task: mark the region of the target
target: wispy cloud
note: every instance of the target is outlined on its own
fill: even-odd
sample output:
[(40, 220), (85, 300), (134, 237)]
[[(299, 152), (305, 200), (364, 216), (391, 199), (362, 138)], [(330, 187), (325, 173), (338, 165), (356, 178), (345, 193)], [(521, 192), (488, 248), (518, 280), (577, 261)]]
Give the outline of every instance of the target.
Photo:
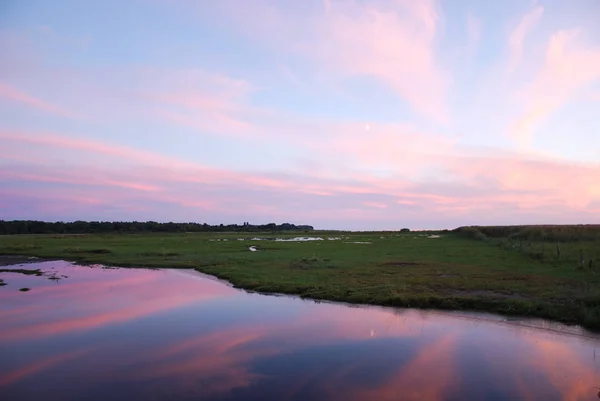
[[(185, 216), (199, 210), (218, 214), (229, 221), (251, 216), (262, 219), (291, 216), (302, 221), (324, 220), (339, 225), (351, 216), (354, 221), (385, 221), (394, 210), (408, 220), (438, 219), (459, 224), (459, 217), (469, 215), (471, 219), (483, 218), (492, 210), (504, 210), (515, 218), (547, 206), (546, 215), (556, 217), (566, 209), (583, 216), (594, 212), (593, 202), (600, 198), (600, 189), (594, 177), (600, 176), (600, 166), (569, 163), (517, 154), (489, 154), (483, 158), (470, 155), (459, 147), (449, 147), (445, 154), (430, 158), (428, 163), (417, 160), (406, 170), (418, 172), (411, 178), (398, 179), (403, 167), (402, 160), (388, 159), (391, 176), (379, 176), (350, 169), (345, 176), (335, 177), (282, 173), (252, 173), (212, 168), (147, 152), (90, 141), (77, 141), (55, 135), (49, 136), (28, 134), (10, 137), (11, 141), (26, 143), (33, 152), (37, 146), (60, 151), (64, 158), (64, 166), (51, 167), (34, 163), (5, 164), (0, 179), (4, 186), (0, 191), (9, 204), (5, 210), (17, 211), (22, 199), (32, 199), (31, 185), (43, 185), (54, 190), (40, 195), (39, 211), (49, 213), (55, 192), (85, 207), (89, 214), (116, 204), (128, 208), (140, 217), (174, 213)], [(130, 163), (126, 169), (112, 167), (108, 161), (126, 157)], [(343, 150), (346, 157), (364, 157), (362, 150), (360, 146)], [(422, 173), (429, 170), (443, 172), (444, 180)], [(69, 209), (60, 209), (55, 218), (68, 218)]]
[(81, 118), (80, 115), (64, 108), (32, 96), (9, 85), (0, 82), (0, 99), (4, 98), (4, 99), (30, 107), (43, 112), (57, 115), (68, 118)]
[(443, 68), (436, 51), (439, 20), (439, 7), (435, 0), (426, 0), (418, 2), (385, 0), (374, 2), (358, 2), (350, 0), (334, 0), (318, 4), (307, 2), (296, 8), (287, 7), (283, 4), (257, 0), (251, 7), (243, 5), (235, 8), (217, 7), (220, 11), (215, 14), (249, 37), (263, 42), (268, 48), (310, 64), (318, 76), (329, 82), (357, 78), (371, 78), (396, 94), (419, 114), (439, 122), (447, 122), (450, 118), (446, 101), (448, 89), (451, 84), (450, 73)]
[[(389, 216), (407, 220), (402, 226), (452, 226), (470, 222), (585, 221), (596, 219), (599, 199), (595, 156), (597, 123), (592, 118), (594, 96), (600, 77), (600, 47), (584, 6), (572, 6), (568, 18), (556, 4), (532, 5), (525, 11), (512, 4), (493, 16), (492, 8), (469, 6), (449, 8), (445, 2), (408, 0), (284, 2), (259, 0), (231, 7), (231, 2), (152, 2), (148, 5), (168, 32), (184, 39), (165, 43), (145, 21), (139, 26), (147, 35), (129, 37), (124, 27), (116, 27), (115, 38), (130, 37), (131, 42), (110, 40), (105, 31), (67, 29), (60, 21), (58, 8), (48, 9), (48, 21), (37, 21), (31, 26), (52, 25), (52, 39), (43, 30), (21, 27), (14, 33), (0, 32), (0, 43), (7, 62), (0, 64), (0, 102), (12, 106), (0, 110), (1, 217), (78, 218), (197, 219), (201, 216), (214, 216), (214, 222), (282, 219), (330, 227), (398, 226)], [(93, 37), (86, 46), (77, 46), (60, 38)], [(567, 131), (577, 138), (562, 139)]]
[(440, 121), (446, 121), (448, 117), (445, 101), (449, 79), (437, 61), (434, 49), (438, 16), (434, 1), (410, 2), (402, 1), (379, 6), (374, 3), (335, 2), (319, 27), (320, 37), (316, 47), (316, 55), (324, 62), (326, 66), (350, 75), (374, 76), (388, 85), (419, 112)]
[(524, 45), (528, 35), (535, 27), (541, 19), (544, 11), (543, 6), (536, 6), (523, 16), (517, 25), (510, 34), (509, 39), (509, 47), (510, 53), (509, 66), (508, 68), (509, 72), (514, 72), (520, 64), (524, 49)]
[(546, 47), (545, 59), (540, 69), (535, 75), (532, 82), (524, 89), (524, 99), (527, 110), (515, 123), (513, 134), (519, 143), (525, 146), (530, 146), (535, 126), (545, 118), (576, 96), (581, 89), (600, 79), (600, 47), (593, 47), (583, 41), (579, 30), (561, 30), (552, 35)]
[(468, 44), (468, 48), (469, 52), (474, 52), (479, 45), (482, 37), (483, 26), (482, 25), (482, 21), (471, 12), (467, 13), (467, 28)]

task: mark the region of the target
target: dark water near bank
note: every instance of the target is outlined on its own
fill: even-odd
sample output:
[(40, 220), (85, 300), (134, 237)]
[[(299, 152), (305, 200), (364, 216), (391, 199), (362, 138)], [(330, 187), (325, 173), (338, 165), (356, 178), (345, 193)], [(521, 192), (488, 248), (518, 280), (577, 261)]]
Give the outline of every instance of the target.
[[(53, 401), (88, 400), (458, 400), (596, 400), (600, 381), (600, 353), (596, 355), (599, 338), (583, 331), (546, 323), (487, 316), (315, 303), (292, 298), (248, 294), (191, 271), (131, 269), (108, 269), (76, 266), (62, 261), (14, 266), (51, 272), (42, 277), (0, 272), (7, 285), (0, 287), (0, 399), (8, 401), (33, 400)], [(27, 292), (18, 291), (22, 287), (32, 288)]]

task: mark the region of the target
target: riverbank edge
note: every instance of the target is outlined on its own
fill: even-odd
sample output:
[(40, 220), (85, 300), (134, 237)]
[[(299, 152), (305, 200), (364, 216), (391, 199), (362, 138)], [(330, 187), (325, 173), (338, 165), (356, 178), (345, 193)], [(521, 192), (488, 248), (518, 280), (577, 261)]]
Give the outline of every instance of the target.
[[(96, 257), (92, 263), (84, 258), (70, 257), (52, 257), (48, 255), (30, 255), (0, 254), (0, 265), (2, 259), (7, 258), (19, 260), (23, 263), (54, 261), (64, 261), (86, 265), (91, 263), (124, 268), (181, 269), (192, 269), (230, 283), (234, 288), (265, 295), (290, 295), (309, 300), (338, 302), (355, 305), (391, 307), (429, 310), (456, 311), (490, 313), (504, 316), (548, 320), (567, 325), (579, 326), (594, 333), (600, 333), (600, 321), (586, 313), (584, 306), (575, 302), (552, 303), (542, 302), (531, 299), (525, 301), (517, 299), (486, 299), (472, 296), (450, 297), (446, 296), (442, 297), (430, 296), (426, 297), (404, 296), (397, 296), (382, 300), (363, 297), (355, 295), (341, 296), (334, 294), (312, 294), (308, 291), (300, 292), (295, 288), (286, 287), (284, 283), (277, 285), (247, 285), (234, 276), (223, 273), (209, 267), (179, 266), (168, 264), (155, 264), (144, 266), (131, 262), (104, 262)], [(33, 256), (38, 259), (29, 259)]]
[(286, 289), (285, 287), (264, 285), (252, 286), (240, 284), (235, 278), (225, 274), (220, 274), (212, 270), (205, 270), (201, 268), (193, 268), (199, 272), (213, 276), (220, 280), (225, 280), (235, 288), (250, 292), (267, 295), (287, 295), (315, 301), (326, 301), (356, 305), (432, 310), (466, 312), (485, 313), (511, 317), (548, 320), (570, 326), (578, 326), (593, 333), (600, 333), (600, 323), (595, 320), (589, 321), (585, 319), (583, 310), (578, 310), (577, 306), (569, 307), (562, 305), (544, 303), (533, 300), (526, 302), (510, 299), (484, 299), (466, 296), (460, 297), (394, 297), (384, 301), (360, 297), (327, 295), (323, 296), (317, 296)]

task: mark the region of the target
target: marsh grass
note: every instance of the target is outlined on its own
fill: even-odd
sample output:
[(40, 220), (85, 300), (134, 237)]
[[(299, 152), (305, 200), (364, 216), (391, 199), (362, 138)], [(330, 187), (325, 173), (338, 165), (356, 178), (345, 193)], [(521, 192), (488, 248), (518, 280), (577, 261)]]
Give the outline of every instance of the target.
[(9, 254), (23, 253), (27, 253), (36, 250), (41, 248), (34, 244), (26, 243), (10, 245), (4, 245), (0, 240), (0, 253)]
[[(238, 287), (261, 292), (295, 294), (305, 298), (405, 307), (478, 310), (517, 315), (547, 318), (600, 330), (600, 261), (591, 267), (580, 268), (578, 249), (560, 241), (561, 257), (552, 256), (556, 251), (556, 243), (537, 239), (540, 233), (532, 229), (533, 234), (510, 230), (482, 229), (478, 227), (464, 232), (444, 232), (440, 238), (426, 238), (431, 233), (399, 232), (312, 232), (311, 236), (326, 238), (330, 236), (345, 239), (299, 242), (251, 241), (262, 234), (214, 233), (92, 235), (58, 238), (41, 235), (0, 236), (0, 254), (17, 254), (125, 267), (176, 268), (193, 268), (229, 281)], [(596, 240), (587, 239), (577, 243), (595, 262), (600, 255)], [(261, 252), (248, 252), (248, 245), (260, 245)], [(597, 238), (587, 228), (585, 238)], [(498, 238), (496, 232), (509, 235)], [(347, 242), (369, 242), (369, 244), (355, 244)], [(110, 252), (92, 252), (101, 249)], [(64, 249), (78, 250), (72, 253)]]
[(157, 257), (155, 256), (162, 257), (172, 257), (179, 256), (179, 253), (170, 251), (162, 250), (159, 252), (141, 252), (140, 251), (139, 256), (146, 257)]
[(518, 252), (528, 256), (533, 259), (550, 264), (595, 272), (600, 272), (600, 225), (578, 225), (574, 226), (527, 226), (483, 227), (477, 226), (456, 228), (456, 233), (464, 237), (488, 242), (505, 250)]
[(42, 276), (43, 272), (39, 269), (12, 269), (0, 268), (0, 273), (14, 273), (28, 275)]
[(304, 257), (291, 262), (291, 267), (295, 269), (300, 269), (304, 270), (311, 269), (336, 268), (336, 266), (332, 263), (330, 259), (326, 259), (320, 258), (314, 255), (310, 257)]

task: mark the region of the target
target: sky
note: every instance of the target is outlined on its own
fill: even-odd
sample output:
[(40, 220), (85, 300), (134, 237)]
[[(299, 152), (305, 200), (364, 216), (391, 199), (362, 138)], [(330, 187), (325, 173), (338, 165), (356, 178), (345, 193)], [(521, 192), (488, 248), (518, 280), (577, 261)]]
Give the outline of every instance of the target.
[(288, 222), (324, 229), (385, 230), (404, 228), (448, 228), (477, 224), (563, 224), (600, 223), (600, 2), (596, 0), (507, 0), (502, 2), (457, 0), (126, 0), (4, 0), (0, 2), (0, 219), (36, 219), (48, 221), (107, 220), (191, 221), (212, 224)]

